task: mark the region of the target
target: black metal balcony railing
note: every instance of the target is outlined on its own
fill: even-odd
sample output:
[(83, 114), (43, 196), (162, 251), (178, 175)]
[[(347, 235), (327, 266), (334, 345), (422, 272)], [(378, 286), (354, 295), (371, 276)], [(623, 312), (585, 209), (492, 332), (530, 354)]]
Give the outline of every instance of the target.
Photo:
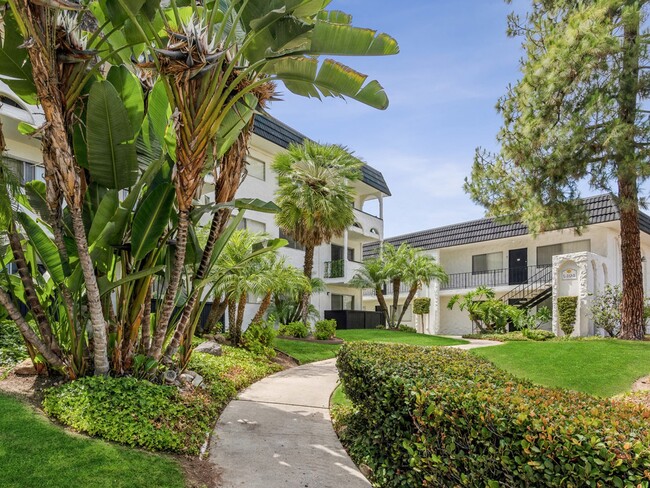
[(528, 283), (530, 277), (539, 277), (539, 272), (546, 269), (550, 266), (539, 265), (523, 267), (499, 269), (482, 272), (472, 272), (449, 274), (447, 283), (441, 285), (441, 289), (470, 289), (482, 286), (493, 287), (498, 286), (519, 285)]
[(345, 264), (344, 260), (334, 260), (336, 261), (325, 262), (325, 269), (324, 278), (343, 278), (345, 275)]

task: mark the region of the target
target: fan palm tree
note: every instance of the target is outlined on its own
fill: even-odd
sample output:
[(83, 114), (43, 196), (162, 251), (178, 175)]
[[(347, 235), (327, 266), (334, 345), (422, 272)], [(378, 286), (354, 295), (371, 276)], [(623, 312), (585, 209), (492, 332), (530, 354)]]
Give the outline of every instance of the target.
[[(323, 145), (306, 140), (304, 145), (291, 144), (287, 152), (277, 155), (272, 166), (278, 177), (277, 204), (281, 209), (276, 215), (276, 222), (286, 233), (305, 248), (304, 266), (303, 271), (307, 279), (311, 279), (313, 270), (314, 247), (330, 242), (333, 237), (341, 237), (346, 229), (354, 223), (353, 203), (354, 193), (349, 183), (360, 178), (360, 168), (362, 163), (345, 148), (337, 145)], [(303, 322), (307, 323), (308, 306), (310, 302), (311, 290), (304, 290), (301, 302)]]

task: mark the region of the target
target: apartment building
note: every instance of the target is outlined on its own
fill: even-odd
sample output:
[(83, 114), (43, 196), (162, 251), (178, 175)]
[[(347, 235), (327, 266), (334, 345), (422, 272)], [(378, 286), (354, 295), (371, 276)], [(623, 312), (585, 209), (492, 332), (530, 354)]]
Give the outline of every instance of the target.
[[(545, 233), (534, 237), (522, 223), (501, 224), (490, 218), (476, 220), (389, 238), (384, 241), (396, 246), (407, 243), (434, 257), (450, 276), (447, 284), (433, 282), (419, 291), (419, 296), (432, 298), (431, 314), (422, 321), (409, 310), (406, 314), (407, 323), (426, 333), (458, 335), (472, 332), (472, 325), (466, 313), (456, 308), (449, 310), (447, 306), (451, 297), (456, 294), (463, 294), (482, 285), (493, 288), (498, 299), (534, 310), (545, 305), (554, 311), (554, 320), (545, 327), (559, 334), (556, 297), (564, 295), (579, 296), (578, 321), (574, 332), (575, 336), (596, 334), (588, 309), (594, 295), (603, 290), (605, 283), (618, 284), (622, 283), (620, 244), (620, 214), (615, 202), (608, 194), (583, 199), (590, 222), (580, 235), (572, 229), (563, 229)], [(650, 217), (641, 212), (640, 220), (645, 292), (650, 291), (647, 257), (650, 257)], [(376, 300), (371, 290), (365, 290), (363, 304), (365, 310), (375, 310)], [(377, 256), (379, 249), (379, 243), (369, 243), (364, 248), (364, 257)], [(408, 290), (403, 289), (401, 295), (402, 303)]]

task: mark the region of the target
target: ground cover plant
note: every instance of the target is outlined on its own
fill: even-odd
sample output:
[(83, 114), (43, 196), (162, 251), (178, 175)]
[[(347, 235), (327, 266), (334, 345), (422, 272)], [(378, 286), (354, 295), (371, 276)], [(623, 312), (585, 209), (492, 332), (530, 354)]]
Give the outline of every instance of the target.
[(281, 369), (279, 365), (270, 362), (266, 356), (252, 353), (246, 350), (223, 346), (224, 356), (197, 353), (192, 356), (189, 367), (205, 379), (205, 388), (190, 388), (180, 392), (176, 386), (164, 386), (128, 377), (111, 378), (99, 377), (87, 377), (50, 389), (46, 394), (43, 406), (48, 415), (80, 432), (128, 445), (154, 450), (196, 455), (212, 430), (221, 411), (239, 390), (268, 375)]
[(592, 340), (557, 340), (542, 342), (510, 342), (499, 347), (475, 349), (472, 353), (490, 360), (499, 367), (517, 376), (545, 386), (561, 387), (601, 396), (611, 396), (629, 391), (634, 381), (650, 373), (650, 342), (636, 342), (611, 339), (596, 339)]
[(18, 400), (4, 395), (0, 395), (0, 457), (2, 464), (0, 471), (0, 486), (7, 488), (37, 487), (60, 488), (90, 486), (100, 488), (149, 488), (153, 486), (162, 486), (170, 488), (184, 488), (186, 484), (180, 467), (173, 459), (126, 448), (102, 441), (73, 435), (50, 423), (32, 409)]
[(28, 357), (28, 355), (25, 343), (20, 333), (13, 323), (5, 320), (6, 321), (0, 321), (0, 370), (4, 367), (11, 366), (19, 362)]
[(539, 329), (523, 329), (519, 331), (500, 333), (468, 334), (466, 334), (461, 337), (468, 339), (491, 340), (501, 342), (526, 341), (545, 341), (555, 339), (556, 337), (554, 333), (550, 331)]
[[(366, 341), (411, 344), (427, 346), (447, 346), (463, 344), (468, 342), (444, 337), (381, 329), (350, 329), (350, 330), (336, 330), (337, 337), (347, 342)], [(334, 358), (341, 346), (337, 344), (324, 344), (320, 343), (286, 340), (277, 337), (274, 342), (274, 347), (298, 360), (301, 364)]]
[(342, 346), (337, 362), (346, 393), (354, 408), (335, 419), (343, 442), (355, 461), (370, 468), (372, 481), (382, 487), (425, 486), (526, 486), (545, 487), (568, 486), (645, 486), (650, 465), (650, 450), (646, 447), (650, 441), (649, 410), (626, 403), (617, 403), (581, 393), (541, 387), (515, 377), (476, 355), (448, 348), (427, 348), (394, 344), (353, 343)]

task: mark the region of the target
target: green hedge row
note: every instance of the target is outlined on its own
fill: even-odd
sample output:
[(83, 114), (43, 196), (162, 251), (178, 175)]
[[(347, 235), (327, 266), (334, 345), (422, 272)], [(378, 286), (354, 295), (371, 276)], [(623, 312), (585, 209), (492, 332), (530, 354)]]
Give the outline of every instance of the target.
[(517, 379), (485, 360), (464, 352), (451, 349), (388, 344), (350, 343), (341, 348), (337, 363), (347, 394), (356, 409), (345, 420), (346, 427), (341, 430), (341, 438), (356, 462), (369, 465), (374, 483), (384, 487), (499, 487), (598, 487), (647, 486), (650, 479), (650, 411), (630, 404), (615, 403), (584, 394), (535, 386), (529, 382)]

